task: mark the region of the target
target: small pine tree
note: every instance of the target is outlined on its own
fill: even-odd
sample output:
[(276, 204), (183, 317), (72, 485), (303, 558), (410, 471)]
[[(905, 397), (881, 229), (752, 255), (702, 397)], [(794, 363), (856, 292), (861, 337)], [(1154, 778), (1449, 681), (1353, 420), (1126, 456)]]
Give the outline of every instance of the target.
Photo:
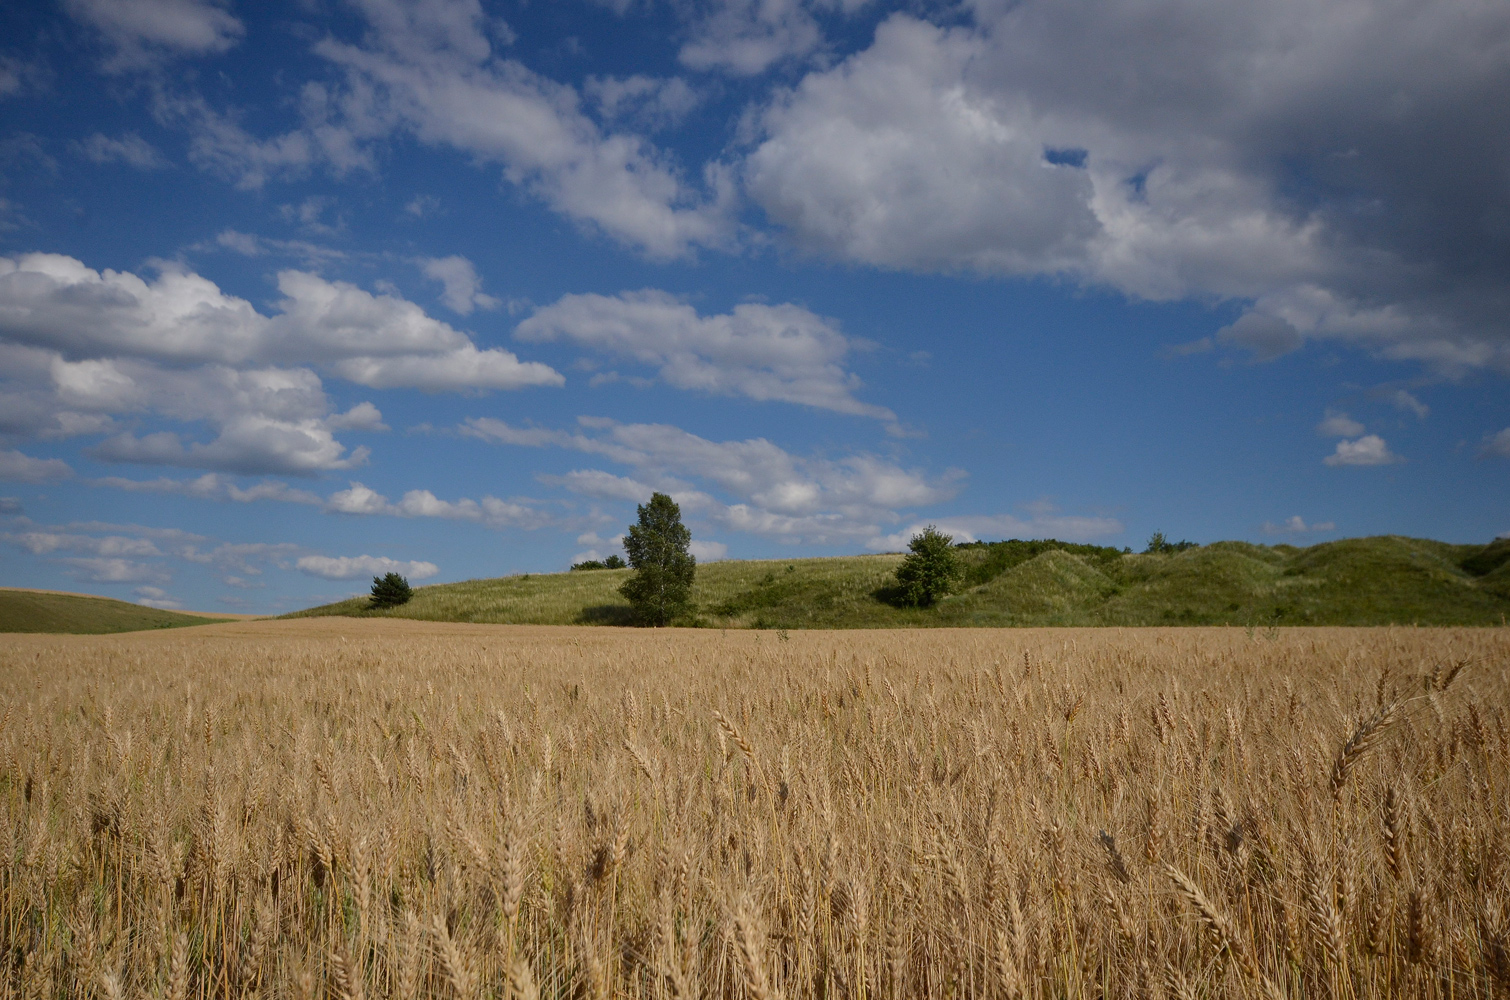
[(681, 523), (679, 506), (666, 494), (654, 493), (648, 504), (638, 505), (638, 522), (630, 526), (623, 542), (629, 564), (637, 571), (619, 590), (630, 603), (637, 621), (645, 625), (664, 626), (687, 611), (697, 562), (689, 551), (690, 531)]
[(408, 602), (413, 597), (413, 591), (405, 578), (396, 572), (390, 572), (382, 577), (374, 576), (371, 590), (370, 607), (376, 609), (395, 607)]
[(910, 553), (895, 571), (903, 602), (912, 606), (928, 607), (947, 594), (961, 575), (952, 546), (952, 537), (940, 532), (931, 524), (921, 533), (912, 537), (909, 543)]

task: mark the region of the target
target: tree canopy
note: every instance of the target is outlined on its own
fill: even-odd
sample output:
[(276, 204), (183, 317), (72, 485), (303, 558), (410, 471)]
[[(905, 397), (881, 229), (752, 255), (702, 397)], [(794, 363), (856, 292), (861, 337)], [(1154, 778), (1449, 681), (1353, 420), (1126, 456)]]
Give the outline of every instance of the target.
[(896, 576), (904, 604), (927, 608), (947, 594), (961, 575), (952, 545), (952, 536), (943, 534), (932, 524), (922, 532), (913, 536), (909, 543), (910, 553), (896, 570)]
[(637, 621), (643, 625), (664, 626), (686, 613), (690, 602), (690, 593), (695, 574), (696, 560), (689, 550), (691, 532), (682, 524), (679, 506), (667, 494), (653, 493), (649, 502), (638, 506), (638, 521), (629, 527), (623, 542), (630, 566), (637, 572), (619, 590), (630, 603)]

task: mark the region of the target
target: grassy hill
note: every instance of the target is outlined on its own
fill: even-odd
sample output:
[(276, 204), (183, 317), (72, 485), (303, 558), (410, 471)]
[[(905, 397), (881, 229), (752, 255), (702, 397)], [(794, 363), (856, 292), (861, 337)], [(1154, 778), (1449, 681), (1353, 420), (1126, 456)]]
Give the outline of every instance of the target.
[[(1168, 554), (1127, 554), (1115, 549), (1053, 541), (977, 543), (955, 549), (966, 573), (960, 590), (928, 610), (893, 605), (893, 572), (903, 557), (896, 554), (785, 560), (729, 561), (699, 566), (694, 593), (697, 623), (710, 627), (825, 628), (929, 626), (1234, 625), (1501, 625), (1510, 613), (1510, 539), (1487, 545), (1455, 545), (1394, 535), (1329, 542), (1307, 548), (1222, 542)], [(631, 570), (597, 570), (517, 576), (420, 587), (410, 603), (387, 611), (369, 611), (361, 598), (297, 612), (289, 617), (329, 615), (382, 616), (441, 621), (529, 624), (629, 624), (629, 608), (617, 591)]]
[(161, 610), (103, 597), (20, 590), (0, 589), (0, 632), (99, 634), (202, 625), (225, 620)]

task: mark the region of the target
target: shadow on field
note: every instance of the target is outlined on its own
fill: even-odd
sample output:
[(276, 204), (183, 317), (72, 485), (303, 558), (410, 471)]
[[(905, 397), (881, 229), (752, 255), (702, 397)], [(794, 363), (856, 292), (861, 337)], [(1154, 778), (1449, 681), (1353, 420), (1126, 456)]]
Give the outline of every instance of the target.
[(576, 624), (588, 625), (633, 626), (635, 622), (632, 609), (626, 605), (602, 605), (584, 608), (576, 620)]

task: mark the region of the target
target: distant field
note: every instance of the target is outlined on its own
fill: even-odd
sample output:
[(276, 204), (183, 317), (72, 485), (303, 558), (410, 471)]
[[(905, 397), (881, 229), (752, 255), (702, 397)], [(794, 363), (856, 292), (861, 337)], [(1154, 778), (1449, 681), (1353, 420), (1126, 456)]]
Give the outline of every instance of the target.
[(183, 613), (161, 610), (103, 597), (28, 590), (0, 589), (0, 633), (51, 633), (100, 634), (203, 625), (231, 619), (210, 617), (200, 613)]
[[(873, 628), (939, 626), (1231, 625), (1264, 629), (1282, 625), (1500, 625), (1510, 613), (1510, 540), (1486, 545), (1457, 545), (1393, 535), (1331, 542), (1305, 548), (1221, 542), (1170, 555), (1125, 554), (1113, 549), (1050, 543), (999, 543), (956, 550), (967, 571), (964, 587), (932, 609), (901, 608), (887, 601), (900, 554), (813, 559), (729, 561), (699, 566), (694, 594), (697, 625), (728, 628)], [(363, 598), (297, 612), (294, 616), (348, 615), (460, 622), (527, 624), (628, 624), (629, 608), (617, 591), (631, 570), (604, 570), (506, 577), (421, 587), (408, 605), (382, 612), (369, 611)]]

